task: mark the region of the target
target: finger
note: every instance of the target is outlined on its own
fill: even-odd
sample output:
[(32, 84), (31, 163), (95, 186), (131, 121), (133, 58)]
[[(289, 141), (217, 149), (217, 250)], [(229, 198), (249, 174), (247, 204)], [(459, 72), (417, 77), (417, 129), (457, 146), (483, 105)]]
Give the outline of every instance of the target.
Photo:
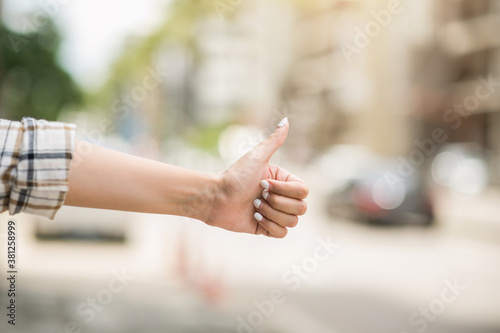
[(289, 214), (296, 215), (304, 215), (307, 210), (307, 204), (304, 200), (292, 198), (269, 192), (267, 189), (262, 192), (262, 196), (267, 203), (275, 209)]
[(267, 219), (272, 221), (282, 227), (287, 227), (294, 228), (298, 223), (298, 217), (295, 215), (288, 214), (281, 211), (277, 210), (272, 207), (266, 202), (259, 199), (254, 199), (254, 205), (259, 213)]
[(276, 129), (268, 138), (261, 142), (258, 146), (253, 149), (252, 153), (257, 155), (261, 160), (268, 161), (272, 156), (285, 141), (287, 137), (288, 133), (289, 126), (287, 118), (285, 118), (280, 123)]
[(255, 235), (262, 235), (269, 236), (269, 232), (257, 221), (256, 226)]
[(271, 193), (273, 193), (292, 198), (300, 199), (304, 199), (308, 196), (309, 190), (306, 184), (300, 181), (280, 181), (269, 179), (261, 181), (261, 186), (266, 189)]
[(268, 236), (274, 237), (277, 238), (284, 238), (287, 234), (288, 232), (286, 228), (279, 225), (272, 221), (268, 219), (258, 212), (253, 215), (260, 225), (268, 231)]

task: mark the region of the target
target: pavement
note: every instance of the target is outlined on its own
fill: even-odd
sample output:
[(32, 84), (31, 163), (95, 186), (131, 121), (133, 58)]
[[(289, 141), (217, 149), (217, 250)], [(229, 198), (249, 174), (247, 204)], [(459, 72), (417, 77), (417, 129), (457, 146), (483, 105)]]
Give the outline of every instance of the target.
[[(356, 222), (329, 218), (324, 213), (324, 195), (319, 191), (311, 191), (309, 212), (284, 240), (233, 234), (184, 219), (137, 214), (128, 216), (134, 221), (127, 225), (129, 236), (124, 244), (85, 244), (66, 242), (43, 242), (32, 239), (35, 222), (21, 220), (18, 326), (7, 326), (4, 314), (0, 326), (0, 332), (39, 333), (84, 332), (168, 332), (365, 333), (410, 333), (417, 332), (440, 333), (500, 333), (500, 286), (500, 242), (494, 236), (496, 218), (471, 224), (458, 212), (465, 211), (474, 220), (474, 214), (449, 198), (442, 198), (438, 224), (433, 228), (409, 227), (375, 227)], [(115, 271), (125, 268), (133, 278), (119, 293), (112, 293), (112, 301), (105, 298)], [(78, 311), (80, 305), (99, 295), (105, 301), (90, 321), (89, 308), (86, 315)], [(6, 293), (5, 284), (0, 284), (2, 308)], [(336, 244), (329, 253), (324, 242)], [(482, 212), (476, 216), (492, 217)]]

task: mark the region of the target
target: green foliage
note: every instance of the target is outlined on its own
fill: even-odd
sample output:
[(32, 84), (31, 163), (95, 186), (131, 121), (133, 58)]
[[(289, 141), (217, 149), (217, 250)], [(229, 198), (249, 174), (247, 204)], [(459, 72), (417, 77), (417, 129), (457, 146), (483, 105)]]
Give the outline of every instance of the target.
[(120, 82), (134, 77), (143, 71), (145, 67), (151, 64), (153, 54), (163, 45), (168, 44), (181, 45), (196, 54), (196, 46), (194, 45), (193, 34), (195, 28), (200, 19), (209, 14), (215, 14), (213, 2), (204, 0), (178, 0), (168, 5), (168, 15), (166, 15), (164, 22), (155, 32), (146, 38), (139, 40), (136, 44), (129, 46), (117, 61), (113, 67), (110, 81)]
[(17, 120), (25, 116), (29, 116), (41, 119), (56, 120), (60, 111), (67, 106), (80, 104), (82, 100), (80, 91), (68, 73), (63, 70), (57, 62), (57, 54), (60, 43), (60, 37), (54, 24), (48, 19), (42, 28), (30, 34), (22, 34), (11, 31), (4, 26), (0, 26), (0, 117)]
[[(131, 35), (126, 47), (111, 68), (109, 79), (99, 91), (88, 96), (87, 100), (96, 109), (109, 110), (116, 99), (120, 99), (122, 95), (130, 93), (130, 87), (141, 84), (141, 80), (147, 75), (146, 68), (150, 67), (155, 69), (161, 49), (170, 47), (181, 48), (187, 52), (193, 61), (197, 60), (198, 51), (194, 38), (196, 27), (200, 20), (208, 15), (215, 15), (212, 1), (198, 0), (176, 0), (168, 4), (165, 10), (165, 17), (161, 25), (151, 34), (144, 38), (135, 38)], [(167, 120), (172, 121), (169, 112), (177, 112), (170, 109), (175, 102), (170, 100), (159, 106), (161, 115), (157, 120), (156, 127), (164, 130), (156, 130), (158, 137), (170, 136), (175, 132), (175, 128), (167, 132), (163, 129), (168, 128)], [(192, 138), (195, 146), (214, 146), (213, 137), (204, 143), (198, 138)], [(187, 115), (187, 110), (182, 105), (183, 112)], [(177, 96), (178, 100), (185, 98)]]
[(194, 147), (207, 151), (213, 152), (217, 152), (218, 143), (220, 135), (227, 127), (229, 125), (228, 123), (218, 124), (219, 125), (206, 126), (194, 128), (189, 131), (187, 131), (185, 136), (188, 143)]

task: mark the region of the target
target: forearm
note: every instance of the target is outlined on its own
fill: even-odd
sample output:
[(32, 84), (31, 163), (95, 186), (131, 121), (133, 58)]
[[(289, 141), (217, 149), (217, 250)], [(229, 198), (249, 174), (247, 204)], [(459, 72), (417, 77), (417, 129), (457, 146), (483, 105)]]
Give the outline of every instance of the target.
[(205, 221), (213, 206), (214, 195), (217, 187), (217, 177), (215, 176), (121, 153), (108, 149), (92, 145), (91, 153), (86, 153), (89, 144), (76, 140), (75, 153), (76, 157), (72, 163), (69, 179), (69, 190), (64, 204), (74, 206), (150, 213), (167, 214), (185, 216)]

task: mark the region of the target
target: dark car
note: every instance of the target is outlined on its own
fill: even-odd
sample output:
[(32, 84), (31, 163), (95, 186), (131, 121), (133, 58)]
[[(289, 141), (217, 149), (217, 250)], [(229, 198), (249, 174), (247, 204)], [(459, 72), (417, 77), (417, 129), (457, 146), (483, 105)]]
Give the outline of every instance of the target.
[(398, 173), (400, 161), (391, 161), (377, 163), (367, 171), (350, 179), (343, 188), (335, 190), (328, 196), (327, 207), (329, 214), (333, 217), (362, 221), (374, 224), (381, 224), (400, 225), (415, 224), (428, 226), (433, 224), (434, 216), (430, 197), (424, 179), (419, 171), (415, 169), (409, 173), (402, 174)]

